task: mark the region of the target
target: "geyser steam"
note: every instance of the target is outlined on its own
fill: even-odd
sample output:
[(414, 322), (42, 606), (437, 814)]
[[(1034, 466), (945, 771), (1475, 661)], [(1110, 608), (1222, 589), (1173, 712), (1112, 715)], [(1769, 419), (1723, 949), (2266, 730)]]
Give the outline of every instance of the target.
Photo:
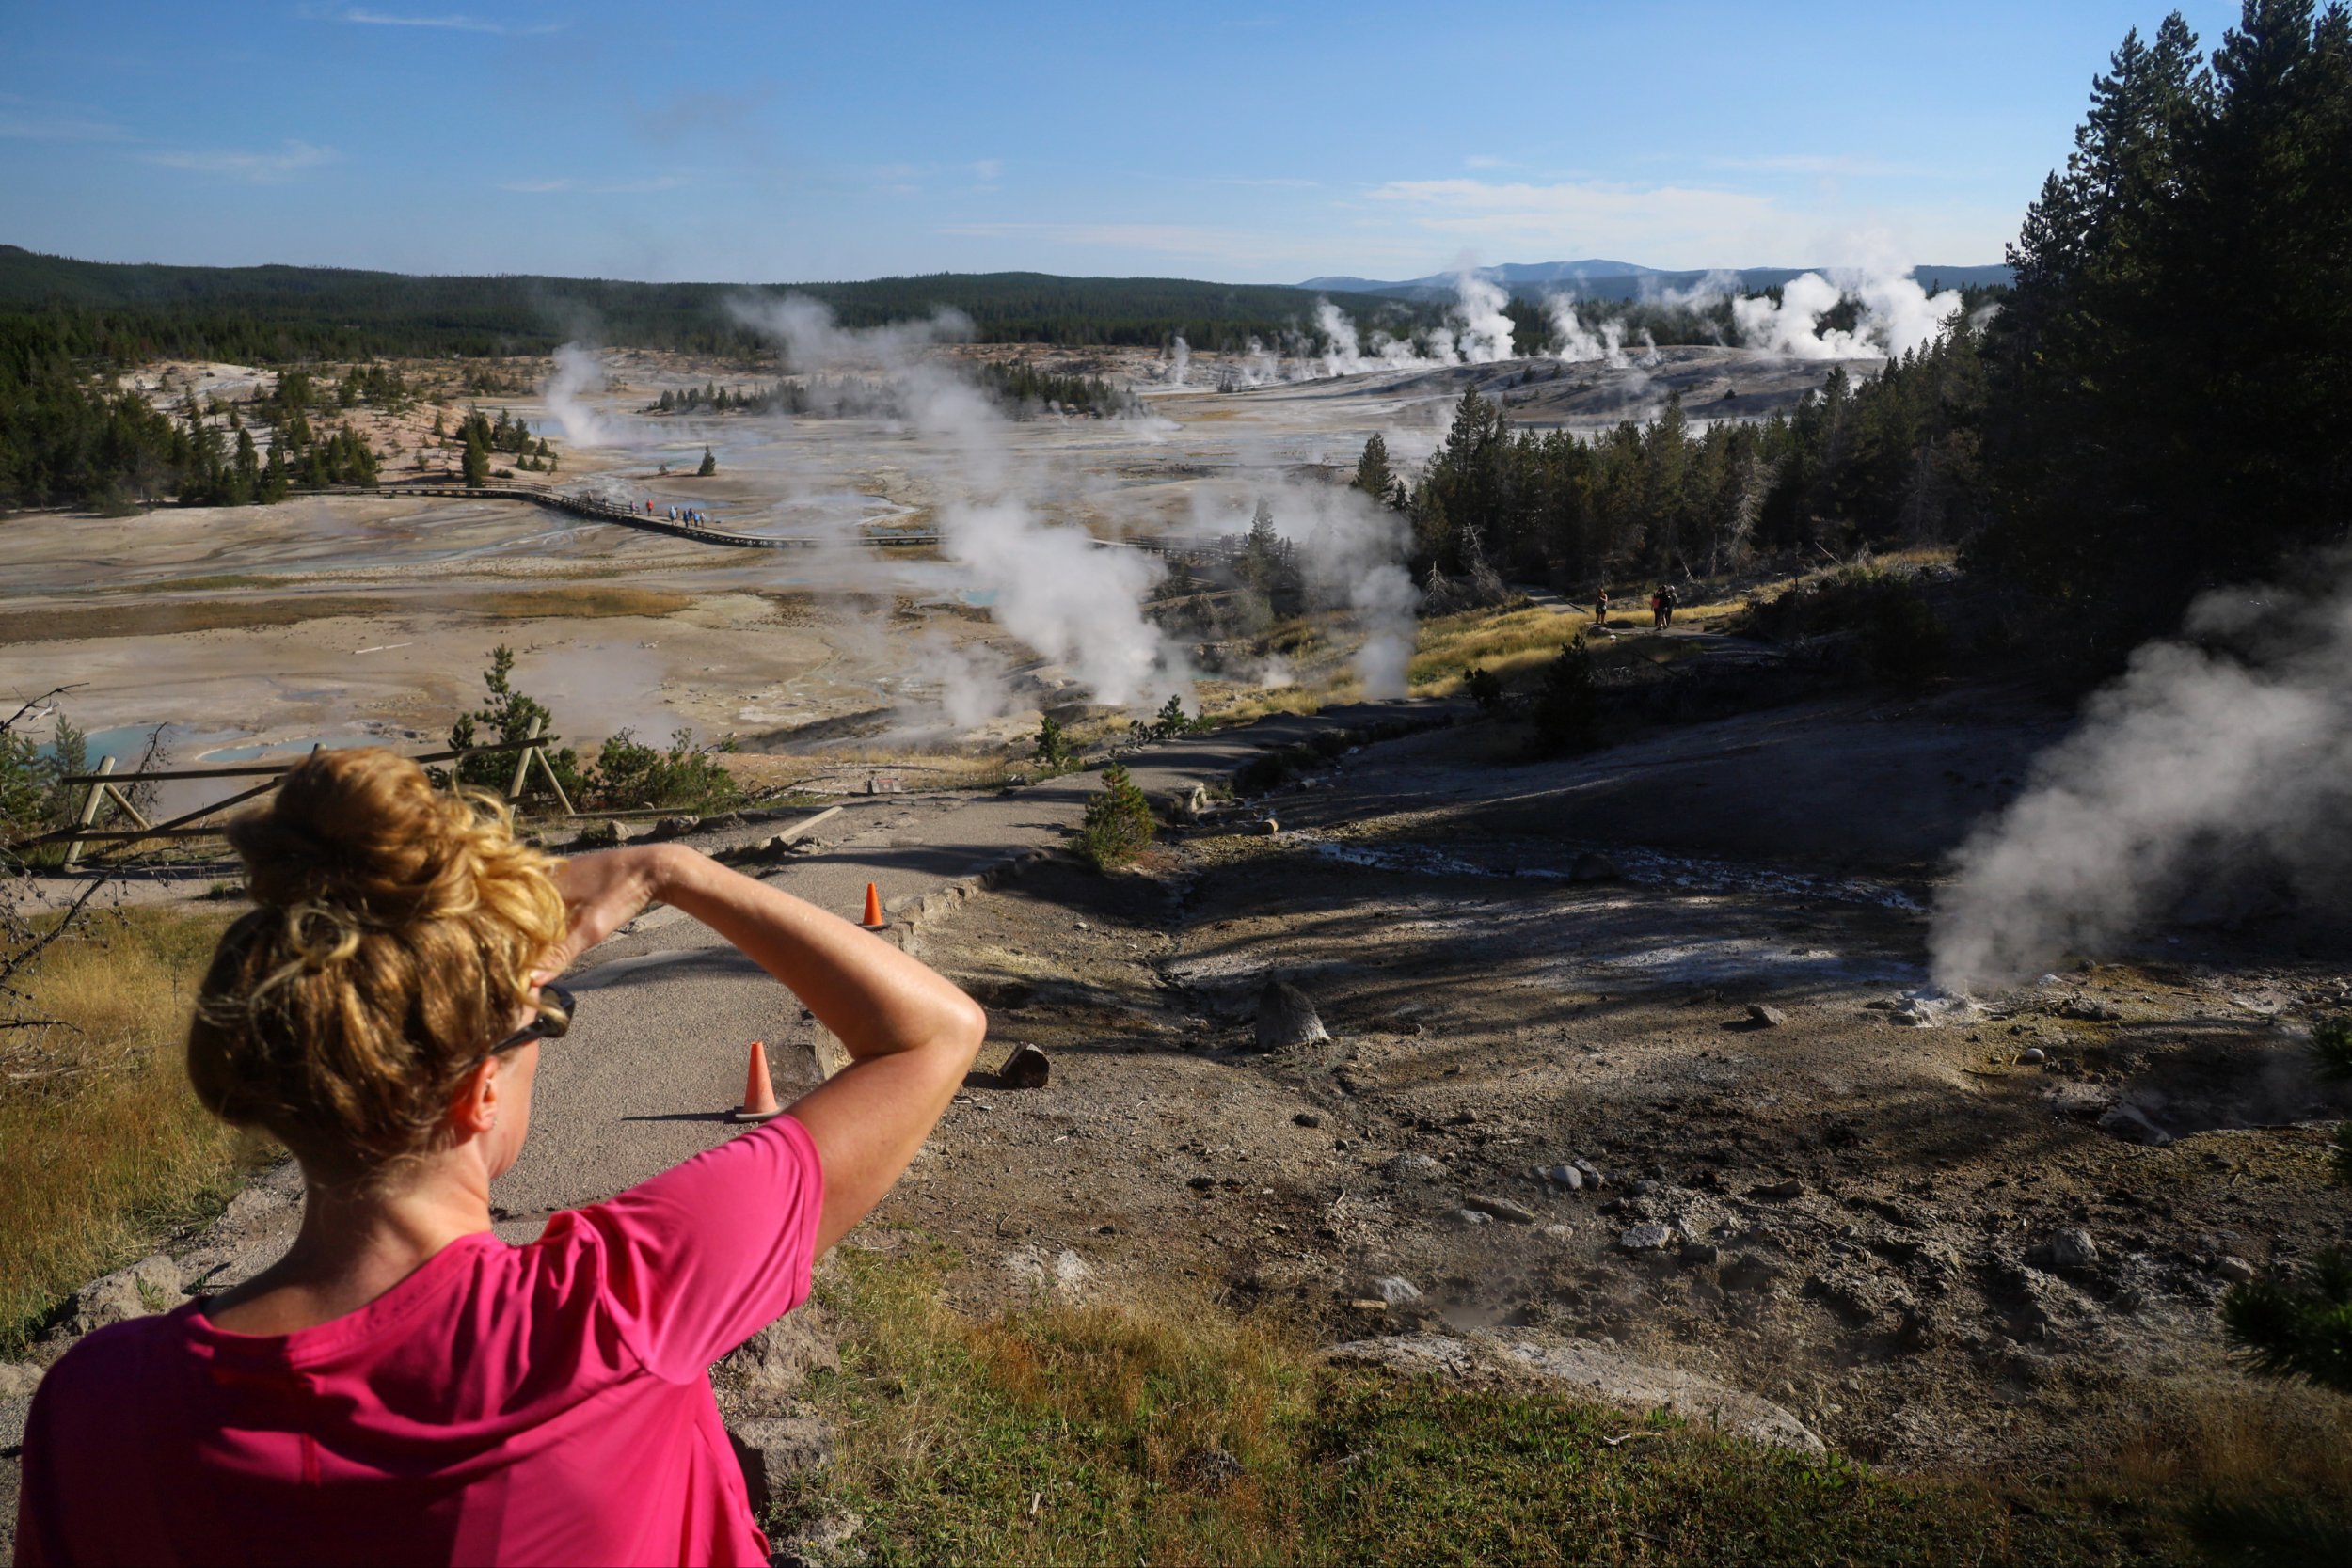
[[(855, 368), (886, 381), (908, 423), (950, 447), (956, 461), (935, 478), (960, 489), (938, 508), (943, 555), (962, 568), (968, 585), (989, 596), (993, 615), (1009, 632), (1068, 669), (1101, 703), (1149, 706), (1190, 689), (1191, 671), (1186, 656), (1143, 611), (1165, 567), (1143, 552), (1098, 546), (1085, 529), (1045, 523), (1041, 479), (1015, 473), (1005, 460), (1009, 423), (967, 378), (925, 352), (937, 342), (969, 336), (969, 322), (950, 311), (927, 321), (855, 331), (839, 327), (822, 303), (789, 294), (780, 300), (739, 301), (734, 314), (784, 345), (794, 368), (808, 374)], [(1015, 707), (997, 673), (973, 668), (949, 694), (950, 716), (1007, 712)]]
[(2164, 914), (2184, 895), (2216, 878), (2281, 878), (2312, 903), (2344, 903), (2352, 843), (2344, 827), (2352, 800), (2352, 556), (2338, 556), (2307, 590), (2277, 587), (2216, 591), (2196, 602), (2186, 620), (2187, 640), (2153, 642), (2135, 652), (2126, 673), (2090, 702), (2081, 729), (2038, 759), (2028, 791), (1959, 851), (1960, 880), (1938, 902), (1929, 942), (1936, 982), (1947, 990), (2017, 981), (2070, 952), (2097, 950)]
[[(1742, 341), (1750, 346), (1810, 359), (1899, 356), (1928, 345), (1962, 309), (1962, 296), (1954, 290), (1930, 296), (1923, 286), (1906, 273), (1861, 272), (1840, 275), (1838, 283), (1818, 273), (1806, 273), (1784, 285), (1780, 301), (1762, 296), (1733, 299), (1730, 309)], [(1855, 329), (1824, 328), (1821, 320), (1851, 293), (1861, 304), (1861, 314)]]
[(554, 353), (554, 368), (543, 396), (549, 411), (562, 429), (566, 443), (577, 450), (609, 445), (617, 437), (612, 426), (582, 401), (586, 393), (603, 388), (606, 378), (599, 352), (580, 341), (563, 343)]

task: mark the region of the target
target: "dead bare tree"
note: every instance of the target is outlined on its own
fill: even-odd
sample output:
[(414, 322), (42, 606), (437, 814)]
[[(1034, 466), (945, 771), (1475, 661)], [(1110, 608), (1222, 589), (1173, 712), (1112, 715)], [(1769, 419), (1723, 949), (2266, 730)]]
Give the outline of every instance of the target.
[[(110, 879), (103, 872), (88, 876), (53, 925), (37, 920), (40, 904), (31, 864), (9, 846), (14, 835), (42, 823), (19, 819), (42, 809), (33, 786), (35, 747), (22, 731), (28, 720), (51, 710), (49, 705), (75, 688), (62, 685), (24, 702), (0, 723), (0, 768), (17, 787), (0, 791), (0, 1034), (72, 1026), (33, 1010), (26, 981), (47, 950), (91, 917), (91, 905)], [(160, 729), (151, 740), (151, 750), (160, 742)]]

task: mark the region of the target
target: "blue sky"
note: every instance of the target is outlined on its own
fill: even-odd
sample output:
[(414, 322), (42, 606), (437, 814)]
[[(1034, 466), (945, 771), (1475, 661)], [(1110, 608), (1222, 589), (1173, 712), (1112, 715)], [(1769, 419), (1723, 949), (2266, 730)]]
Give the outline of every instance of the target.
[[(0, 241), (100, 260), (339, 264), (419, 272), (533, 272), (664, 279), (778, 281), (1006, 268), (1286, 282), (1319, 274), (1413, 277), (1459, 264), (1605, 257), (1661, 267), (1994, 261), (2081, 117), (2090, 81), (2129, 26), (2152, 32), (2164, 8), (2106, 0), (1989, 0), (1968, 7), (1873, 3), (1213, 6), (635, 3), (466, 0), (133, 5), (0, 0)], [(2209, 50), (2237, 8), (2182, 6)]]

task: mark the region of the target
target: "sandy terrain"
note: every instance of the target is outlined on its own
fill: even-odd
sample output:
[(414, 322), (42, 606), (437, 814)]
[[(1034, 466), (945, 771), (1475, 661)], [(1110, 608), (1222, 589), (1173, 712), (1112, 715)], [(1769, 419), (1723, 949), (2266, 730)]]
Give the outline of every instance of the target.
[[(1921, 868), (1935, 863), (2015, 761), (2047, 736), (2048, 714), (1922, 711), (1848, 701), (1692, 727), (1580, 762), (1496, 768), (1474, 728), (1386, 744), (1186, 837), (1140, 875), (1043, 871), (925, 931), (923, 951), (991, 1004), (997, 1043), (1038, 1042), (1057, 1064), (1049, 1088), (1021, 1093), (978, 1080), (885, 1212), (948, 1237), (973, 1260), (955, 1289), (977, 1304), (1039, 1288), (1148, 1295), (1172, 1269), (1216, 1284), (1236, 1310), (1279, 1312), (1332, 1342), (1419, 1329), (1541, 1350), (1599, 1343), (1776, 1402), (1839, 1450), (1902, 1466), (2093, 1467), (2228, 1429), (2253, 1442), (2339, 1442), (2341, 1414), (2325, 1396), (2249, 1380), (2226, 1354), (2214, 1304), (2244, 1266), (2299, 1256), (2352, 1230), (2352, 1209), (2324, 1175), (2329, 1124), (2347, 1098), (2312, 1080), (2299, 1043), (2310, 1019), (2344, 1005), (2346, 975), (2242, 936), (2185, 928), (2019, 990), (1947, 1026), (1906, 1027), (1902, 998), (1924, 983)], [(1961, 784), (1843, 855), (1783, 835), (1794, 817), (1870, 818), (1889, 792), (1960, 764)], [(1333, 1038), (1265, 1053), (1253, 1043), (1261, 988), (1278, 974), (1310, 995)], [(1679, 778), (1674, 815), (1610, 796), (1620, 781)], [(1621, 865), (1621, 880), (1574, 881), (1578, 855), (1598, 846)], [(1841, 774), (1781, 767), (1800, 751), (1847, 758)]]

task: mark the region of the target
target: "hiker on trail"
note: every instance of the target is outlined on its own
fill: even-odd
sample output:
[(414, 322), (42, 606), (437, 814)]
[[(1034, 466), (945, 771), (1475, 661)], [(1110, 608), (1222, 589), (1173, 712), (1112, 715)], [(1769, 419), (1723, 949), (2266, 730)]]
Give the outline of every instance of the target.
[(1665, 624), (1665, 591), (1662, 585), (1654, 590), (1648, 604), (1653, 616), (1653, 629), (1662, 628)]
[[(862, 1219), (902, 1173), (974, 1063), (986, 1018), (959, 990), (888, 942), (679, 844), (643, 845), (556, 862), (517, 839), (501, 802), (435, 788), (416, 763), (377, 748), (320, 752), (285, 773), (275, 800), (230, 826), (256, 907), (222, 936), (195, 1004), (186, 1057), (198, 1098), (229, 1123), (265, 1130), (295, 1154), (307, 1196), (298, 1234), (276, 1264), (223, 1292), (89, 1334), (47, 1371), (24, 1427), (17, 1563), (324, 1561), (765, 1563), (770, 1558), (707, 1378), (710, 1366), (806, 1299), (813, 1261)], [(852, 1060), (784, 1113), (605, 1200), (553, 1213), (537, 1240), (515, 1246), (493, 1231), (492, 1184), (522, 1153), (539, 1066), (608, 1046), (616, 1025), (596, 1021), (622, 990), (574, 999), (554, 979), (656, 899), (704, 923), (804, 1003)]]
[(1606, 626), (1609, 608), (1609, 594), (1605, 588), (1597, 593), (1594, 607), (1594, 620), (1596, 626)]
[(1678, 592), (1670, 584), (1662, 589), (1660, 625), (1661, 629), (1671, 626), (1674, 614), (1678, 606)]

